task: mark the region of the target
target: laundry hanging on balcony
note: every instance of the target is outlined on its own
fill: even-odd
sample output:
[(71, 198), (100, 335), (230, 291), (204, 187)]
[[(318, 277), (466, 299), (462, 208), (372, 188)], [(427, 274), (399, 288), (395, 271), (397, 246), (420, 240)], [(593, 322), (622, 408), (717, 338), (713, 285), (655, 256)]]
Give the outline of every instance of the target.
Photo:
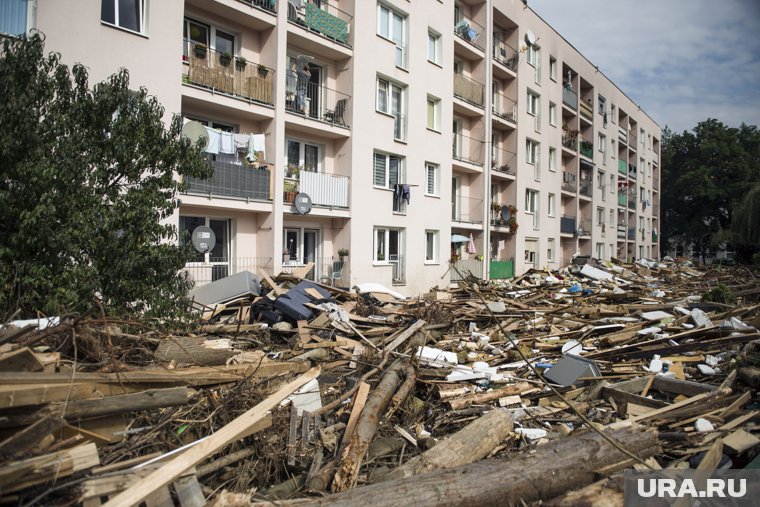
[(394, 200), (397, 204), (399, 208), (402, 204), (404, 199), (406, 200), (407, 204), (410, 204), (410, 185), (406, 184), (395, 184), (394, 187), (394, 193), (393, 191)]
[(205, 152), (211, 154), (218, 154), (219, 152), (220, 141), (221, 133), (220, 131), (206, 126), (207, 133), (209, 138), (209, 141), (205, 149)]
[(472, 233), (470, 233), (470, 235), (466, 249), (467, 254), (475, 254), (477, 250), (476, 251), (476, 247)]

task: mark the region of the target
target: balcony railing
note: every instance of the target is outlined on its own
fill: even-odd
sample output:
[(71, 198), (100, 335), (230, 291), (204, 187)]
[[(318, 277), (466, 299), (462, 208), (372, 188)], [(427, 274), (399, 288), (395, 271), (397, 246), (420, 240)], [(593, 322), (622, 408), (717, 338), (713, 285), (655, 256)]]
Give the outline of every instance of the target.
[(628, 135), (627, 130), (623, 127), (619, 127), (618, 130), (618, 137), (619, 141), (625, 144), (629, 143), (628, 142)]
[(237, 0), (238, 2), (255, 7), (274, 13), (276, 12), (277, 0)]
[(658, 240), (658, 236), (656, 231), (652, 231), (651, 234), (651, 238), (652, 242), (657, 242)]
[(589, 158), (593, 158), (593, 142), (587, 139), (581, 138), (579, 145), (579, 150), (580, 154)]
[(298, 252), (292, 255), (285, 252), (281, 271), (290, 274), (303, 267), (309, 262), (313, 262), (314, 266), (305, 277), (307, 279), (340, 287), (348, 287), (350, 278), (349, 262), (347, 258), (342, 259), (333, 257), (316, 257), (307, 255), (303, 256)]
[(593, 106), (590, 100), (586, 99), (581, 99), (579, 102), (579, 111), (582, 116), (591, 121), (593, 120)]
[(633, 191), (628, 194), (627, 205), (629, 209), (636, 209), (636, 194), (634, 189)]
[(653, 208), (652, 212), (653, 216), (655, 216), (659, 217), (660, 215), (660, 207), (658, 203), (656, 202), (654, 203), (653, 204)]
[(626, 237), (626, 225), (622, 224), (624, 225), (618, 225), (617, 228), (617, 237), (620, 239), (625, 239)]
[(516, 176), (517, 166), (516, 154), (508, 150), (496, 148), (492, 150), (492, 162), (491, 166), (492, 170)]
[(629, 134), (629, 140), (628, 144), (630, 148), (636, 150), (637, 146), (637, 135), (633, 132), (635, 131), (631, 131)]
[(628, 232), (627, 237), (628, 235), (628, 240), (635, 240), (636, 234), (636, 229), (634, 228), (628, 228)]
[(570, 108), (577, 111), (578, 105), (578, 97), (576, 93), (571, 89), (563, 86), (563, 103)]
[(563, 171), (562, 191), (563, 190), (575, 193), (577, 190), (577, 180), (576, 175), (572, 173), (567, 171)]
[(258, 64), (242, 60), (227, 54), (208, 49), (204, 45), (186, 41), (184, 58), (189, 64), (187, 73), (183, 78), (184, 82), (206, 88), (218, 93), (222, 93), (246, 100), (273, 105), (272, 86), (275, 70)]
[(459, 73), (454, 73), (454, 95), (459, 98), (467, 102), (480, 107), (483, 107), (484, 103), (484, 85)]
[(628, 201), (628, 196), (626, 192), (619, 192), (618, 195), (618, 205), (621, 206), (626, 206)]
[(482, 278), (483, 274), (483, 261), (476, 259), (459, 259), (454, 262), (455, 269), (451, 268), (451, 282), (457, 282), (462, 280), (469, 275), (475, 276), (477, 278)]
[(628, 176), (633, 179), (636, 179), (637, 177), (637, 166), (632, 164), (629, 164), (629, 169)]
[(573, 151), (577, 151), (577, 137), (572, 136), (565, 134), (563, 134), (562, 139), (562, 146), (569, 149)]
[(593, 186), (591, 180), (581, 180), (579, 187), (579, 193), (584, 196), (591, 198), (593, 195)]
[(658, 176), (653, 176), (653, 188), (655, 191), (659, 191), (660, 184), (660, 180)]
[(624, 175), (627, 175), (628, 171), (628, 166), (627, 162), (623, 160), (619, 160), (618, 163), (618, 172)]
[(266, 168), (257, 169), (245, 166), (241, 164), (217, 159), (216, 161), (211, 162), (214, 172), (210, 179), (204, 180), (189, 176), (184, 176), (184, 182), (187, 186), (186, 194), (247, 200), (256, 200), (260, 201), (271, 200), (270, 189), (270, 170)]
[(514, 277), (514, 258), (509, 260), (491, 260), (489, 263), (489, 279), (509, 279)]
[(349, 128), (348, 121), (350, 117), (347, 110), (350, 104), (350, 96), (341, 92), (322, 86), (316, 83), (299, 81), (298, 77), (294, 75), (288, 75), (286, 81), (286, 110), (292, 113), (299, 114), (311, 119), (341, 127)]
[(560, 220), (560, 232), (562, 233), (571, 234), (575, 235), (577, 231), (576, 226), (576, 216), (563, 215)]
[(298, 8), (292, 3), (288, 3), (288, 20), (315, 32), (324, 37), (349, 47), (349, 35), (352, 16), (323, 0), (318, 3), (314, 0), (302, 0), (303, 6)]
[(186, 264), (182, 271), (186, 272), (194, 283), (194, 287), (202, 286), (212, 282), (243, 271), (249, 271), (255, 274), (261, 269), (270, 274), (273, 274), (273, 266), (272, 257), (249, 257), (227, 258), (217, 258), (211, 257), (208, 262), (191, 262)]
[(516, 71), (519, 58), (519, 52), (502, 40), (495, 36), (494, 35), (493, 57), (496, 61), (510, 69)]
[(459, 195), (454, 196), (455, 202), (452, 203), (452, 213), (451, 220), (457, 222), (475, 224), (483, 224), (484, 203), (483, 199), (467, 197)]
[(653, 161), (655, 164), (659, 164), (659, 154), (656, 150), (652, 152), (652, 157)]
[(468, 19), (462, 19), (454, 25), (454, 32), (458, 37), (481, 50), (484, 50), (486, 37), (484, 36), (485, 29), (478, 23)]
[(517, 123), (517, 107), (516, 102), (499, 93), (495, 93), (493, 96), (492, 112), (497, 116), (513, 123)]
[(298, 177), (298, 191), (307, 194), (311, 199), (313, 205), (330, 207), (345, 208), (349, 208), (349, 203), (348, 199), (350, 178), (346, 176), (301, 170)]
[(589, 219), (581, 219), (579, 223), (578, 232), (579, 237), (588, 237), (591, 235), (592, 225), (592, 221)]
[(456, 160), (467, 162), (473, 164), (482, 166), (484, 162), (484, 141), (481, 139), (476, 139), (460, 134), (455, 134), (453, 137), (452, 157)]

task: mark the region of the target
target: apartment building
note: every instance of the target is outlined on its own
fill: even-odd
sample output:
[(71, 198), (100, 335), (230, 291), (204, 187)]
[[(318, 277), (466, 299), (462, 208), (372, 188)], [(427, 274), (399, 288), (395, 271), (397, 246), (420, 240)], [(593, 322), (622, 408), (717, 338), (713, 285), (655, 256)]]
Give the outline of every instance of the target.
[(508, 278), (533, 267), (560, 268), (576, 254), (607, 258), (658, 257), (660, 127), (605, 76), (520, 0), (193, 0), (13, 0), (0, 21), (0, 31), (16, 33), (36, 27), (47, 35), (47, 49), (61, 52), (66, 63), (81, 62), (89, 68), (92, 83), (103, 79), (121, 67), (129, 68), (133, 87), (144, 86), (166, 107), (167, 119), (174, 113), (207, 126), (213, 133), (263, 136), (263, 150), (254, 166), (245, 162), (246, 150), (215, 148), (209, 156), (216, 172), (212, 181), (191, 181), (174, 222), (182, 232), (206, 224), (216, 233), (216, 247), (187, 266), (199, 284), (245, 269), (277, 272), (315, 263), (311, 277), (345, 286), (376, 281), (410, 296), (459, 279), (448, 263), (454, 257), (458, 269), (486, 279)]

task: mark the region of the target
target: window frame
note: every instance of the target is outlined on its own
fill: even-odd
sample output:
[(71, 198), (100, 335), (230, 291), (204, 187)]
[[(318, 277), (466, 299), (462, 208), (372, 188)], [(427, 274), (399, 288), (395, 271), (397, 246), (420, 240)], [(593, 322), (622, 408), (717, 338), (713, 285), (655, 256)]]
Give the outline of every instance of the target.
[[(388, 190), (393, 190), (393, 185), (400, 182), (403, 182), (405, 178), (405, 164), (406, 157), (399, 155), (376, 150), (373, 152), (372, 179), (373, 188)], [(377, 156), (384, 156), (385, 164), (383, 171), (384, 183), (382, 186), (376, 184), (376, 164)], [(398, 160), (397, 176), (398, 180), (396, 183), (391, 183), (390, 168), (390, 163), (393, 158)]]
[[(373, 250), (372, 259), (373, 265), (390, 265), (394, 262), (397, 262), (403, 251), (403, 243), (404, 229), (395, 227), (385, 226), (373, 226)], [(395, 254), (390, 254), (391, 246), (390, 248), (391, 232), (397, 233), (397, 248), (398, 252)], [(382, 233), (383, 237), (382, 241), (383, 249), (383, 258), (380, 260), (378, 253), (379, 248), (378, 241), (379, 236), (378, 233)], [(397, 259), (390, 259), (391, 255), (396, 255)]]
[(548, 167), (549, 171), (554, 172), (558, 171), (557, 170), (557, 152), (556, 148), (550, 146), (549, 151), (549, 158)]
[(557, 60), (554, 56), (550, 55), (549, 66), (550, 64), (550, 69), (549, 76), (552, 81), (556, 82), (557, 80), (557, 69), (558, 67)]
[(555, 257), (556, 249), (556, 245), (555, 238), (547, 238), (547, 263), (555, 263), (556, 261)]
[[(440, 165), (430, 162), (425, 162), (425, 178), (424, 195), (430, 197), (440, 197)], [(433, 192), (428, 191), (430, 190), (429, 183), (430, 183), (429, 176), (432, 172), (433, 178)]]
[[(431, 95), (427, 95), (426, 108), (426, 129), (441, 133), (441, 100), (438, 98)], [(429, 109), (432, 103), (433, 111), (433, 126), (429, 125)]]
[[(441, 34), (435, 31), (428, 27), (428, 37), (427, 58), (429, 62), (439, 66), (441, 66)], [(432, 48), (434, 52), (433, 58), (431, 60), (431, 41), (432, 43)]]
[[(429, 230), (425, 229), (425, 257), (424, 264), (438, 264), (440, 261), (440, 246), (439, 235), (440, 231), (436, 230)], [(432, 246), (432, 256), (429, 256), (429, 250)], [(430, 243), (432, 239), (432, 244)]]
[[(291, 162), (289, 160), (289, 151), (290, 143), (297, 143), (299, 146), (299, 161), (298, 165), (302, 170), (311, 172), (322, 173), (324, 170), (324, 145), (311, 141), (299, 138), (290, 137), (286, 137), (285, 142), (285, 156), (288, 166)], [(312, 171), (306, 168), (306, 156), (307, 146), (317, 149), (317, 160), (316, 171)]]
[[(147, 0), (101, 0), (101, 10), (100, 19), (102, 24), (132, 33), (144, 36), (147, 36), (148, 32)], [(138, 7), (138, 30), (120, 24), (119, 15), (119, 6), (120, 2), (134, 2)], [(113, 6), (113, 21), (111, 21), (104, 19), (103, 6), (107, 2)]]
[(549, 103), (549, 124), (556, 127), (557, 125), (557, 104), (551, 101)]
[(540, 143), (530, 138), (526, 138), (526, 163), (533, 165), (536, 165), (539, 154), (539, 149)]
[[(377, 14), (376, 35), (394, 44), (397, 49), (397, 54), (394, 62), (397, 67), (406, 68), (406, 45), (407, 37), (406, 35), (408, 22), (407, 15), (395, 9), (391, 6), (380, 2), (377, 3)], [(401, 19), (400, 37), (396, 38), (393, 26), (394, 15)], [(383, 11), (387, 11), (387, 33), (382, 33), (382, 15)], [(398, 49), (401, 56), (399, 61)]]
[(552, 193), (548, 193), (547, 208), (547, 215), (550, 217), (555, 217), (556, 215), (556, 194)]

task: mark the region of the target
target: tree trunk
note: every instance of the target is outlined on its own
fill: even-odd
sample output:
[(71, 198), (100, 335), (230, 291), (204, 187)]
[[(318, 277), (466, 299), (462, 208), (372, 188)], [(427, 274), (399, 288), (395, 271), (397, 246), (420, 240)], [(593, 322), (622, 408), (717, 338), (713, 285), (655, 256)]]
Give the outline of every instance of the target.
[(513, 421), (507, 412), (498, 409), (490, 411), (424, 453), (413, 458), (409, 461), (383, 477), (383, 481), (398, 479), (436, 470), (456, 467), (478, 461), (486, 457), (500, 442), (506, 438), (513, 429)]
[[(595, 470), (627, 459), (626, 455), (616, 449), (596, 433), (586, 433), (578, 436), (562, 438), (536, 448), (533, 454), (526, 453), (509, 460), (488, 460), (458, 467), (380, 483), (325, 497), (277, 502), (279, 506), (394, 507), (401, 505), (413, 505), (417, 507), (514, 505), (524, 502), (550, 499), (571, 490), (583, 487), (595, 480)], [(657, 441), (657, 432), (636, 426), (607, 433), (626, 449), (644, 459), (661, 451)], [(270, 505), (268, 502), (253, 505)]]

